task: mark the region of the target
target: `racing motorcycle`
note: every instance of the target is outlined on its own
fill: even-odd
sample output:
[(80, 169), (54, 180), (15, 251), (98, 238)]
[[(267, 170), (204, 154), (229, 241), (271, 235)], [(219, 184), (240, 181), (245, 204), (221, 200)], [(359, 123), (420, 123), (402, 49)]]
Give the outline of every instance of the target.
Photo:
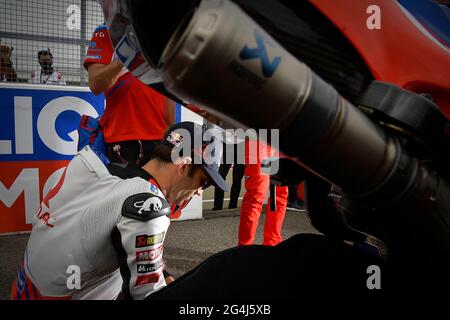
[[(233, 248), (212, 257), (170, 285), (150, 297), (157, 299), (186, 298), (288, 298), (343, 294), (354, 296), (393, 293), (438, 292), (450, 285), (450, 76), (450, 39), (449, 6), (445, 1), (368, 0), (320, 0), (298, 1), (276, 0), (198, 0), (174, 1), (106, 0), (101, 2), (116, 52), (126, 67), (140, 80), (182, 103), (195, 103), (236, 128), (277, 128), (280, 133), (280, 170), (273, 178), (281, 184), (294, 184), (306, 178), (306, 199), (311, 223), (324, 235), (298, 235), (273, 248), (258, 246)], [(383, 290), (370, 290), (368, 265), (380, 268), (383, 279)], [(279, 272), (292, 276), (287, 282), (280, 278)]]

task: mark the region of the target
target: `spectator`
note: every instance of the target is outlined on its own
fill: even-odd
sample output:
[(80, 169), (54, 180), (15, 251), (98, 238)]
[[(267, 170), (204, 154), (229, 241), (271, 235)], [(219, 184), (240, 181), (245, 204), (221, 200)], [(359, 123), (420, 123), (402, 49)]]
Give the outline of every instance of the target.
[(53, 68), (53, 56), (49, 48), (46, 50), (42, 50), (38, 52), (38, 61), (41, 67), (41, 69), (33, 72), (31, 78), (31, 83), (36, 84), (62, 85), (66, 85), (66, 82), (61, 73), (57, 71)]
[(0, 44), (0, 82), (5, 81), (17, 81), (17, 76), (16, 72), (13, 67), (13, 63), (11, 59), (11, 55), (13, 50), (13, 47), (5, 44)]
[(144, 84), (136, 78), (113, 56), (114, 48), (109, 37), (108, 29), (105, 25), (101, 25), (94, 31), (83, 66), (88, 72), (88, 80), (91, 91), (96, 95), (104, 92), (106, 99), (106, 108), (102, 118), (107, 157), (112, 161), (124, 163), (130, 161), (139, 165), (147, 162), (154, 147), (158, 145), (163, 136), (165, 129), (174, 122), (174, 113), (175, 103), (161, 94)]

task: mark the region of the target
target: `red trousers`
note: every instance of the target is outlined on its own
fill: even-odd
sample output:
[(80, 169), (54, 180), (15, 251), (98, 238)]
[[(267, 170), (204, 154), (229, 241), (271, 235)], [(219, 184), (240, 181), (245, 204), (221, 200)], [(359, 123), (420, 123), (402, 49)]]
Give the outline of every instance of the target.
[(302, 199), (300, 200), (305, 200), (304, 185), (305, 185), (304, 182), (300, 182), (302, 183), (298, 184), (296, 189), (297, 193), (297, 198)]
[[(245, 185), (246, 191), (243, 198), (240, 215), (239, 233), (238, 236), (239, 240), (238, 245), (250, 245), (254, 243), (254, 239), (264, 201), (269, 188), (270, 176), (262, 174), (260, 162), (256, 164), (247, 164), (245, 168)], [(281, 231), (283, 222), (285, 215), (288, 197), (288, 187), (281, 187), (277, 186), (276, 191), (276, 210), (271, 212), (269, 204), (266, 208), (266, 218), (264, 228), (264, 238), (263, 245), (273, 246), (282, 241)]]

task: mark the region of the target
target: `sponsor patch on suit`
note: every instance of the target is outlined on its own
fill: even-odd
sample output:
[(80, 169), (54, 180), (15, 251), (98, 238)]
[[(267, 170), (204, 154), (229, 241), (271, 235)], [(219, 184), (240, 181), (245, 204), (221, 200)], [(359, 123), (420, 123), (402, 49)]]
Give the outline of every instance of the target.
[(140, 193), (131, 196), (126, 199), (122, 207), (122, 215), (126, 217), (142, 221), (147, 221), (165, 215), (170, 216), (170, 207), (167, 201), (163, 198), (150, 193)]
[(136, 238), (135, 247), (138, 248), (155, 245), (156, 244), (162, 243), (164, 239), (165, 232), (163, 232), (158, 234), (152, 235), (140, 235), (136, 236)]

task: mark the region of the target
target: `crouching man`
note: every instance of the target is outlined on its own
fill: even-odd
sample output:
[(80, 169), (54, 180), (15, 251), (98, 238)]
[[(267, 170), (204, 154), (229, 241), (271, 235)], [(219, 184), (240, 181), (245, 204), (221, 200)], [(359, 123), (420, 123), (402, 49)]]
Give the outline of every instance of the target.
[[(225, 182), (218, 173), (217, 163), (205, 161), (206, 149), (215, 146), (209, 141), (203, 141), (203, 131), (201, 126), (190, 122), (182, 122), (172, 126), (167, 130), (163, 141), (155, 150), (150, 160), (141, 168), (131, 163), (125, 164), (109, 163), (105, 156), (90, 146), (83, 148), (69, 163), (60, 179), (48, 193), (34, 218), (33, 229), (26, 248), (18, 276), (12, 286), (11, 299), (116, 299), (121, 291), (124, 298), (142, 299), (166, 285), (164, 274), (163, 245), (165, 236), (170, 223), (169, 215), (172, 204), (180, 205), (195, 195), (201, 195), (203, 189), (210, 184), (226, 189)], [(76, 271), (80, 277), (79, 281), (73, 281)], [(197, 144), (203, 149), (198, 151)]]

